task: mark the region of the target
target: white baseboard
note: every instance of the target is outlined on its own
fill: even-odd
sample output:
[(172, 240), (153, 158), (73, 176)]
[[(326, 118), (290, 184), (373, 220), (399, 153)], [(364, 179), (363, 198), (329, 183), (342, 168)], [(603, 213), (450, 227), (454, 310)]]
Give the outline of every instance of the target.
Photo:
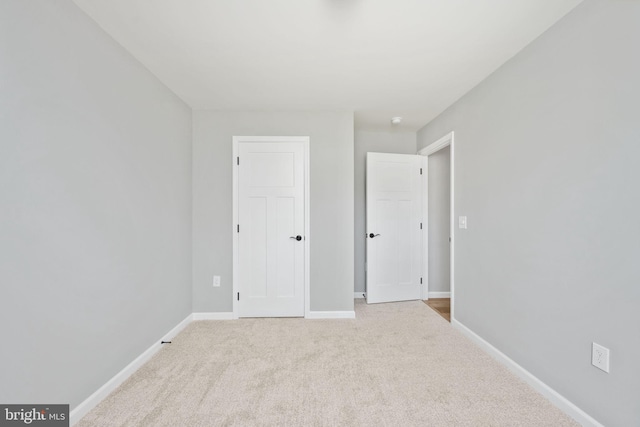
[(355, 319), (355, 311), (310, 311), (304, 318), (311, 319)]
[(452, 319), (452, 325), (477, 344), (481, 348), (495, 359), (504, 365), (513, 373), (522, 379), (534, 389), (545, 397), (566, 414), (575, 420), (583, 426), (603, 427), (604, 426), (556, 391), (536, 377), (499, 350), (486, 341), (467, 327), (455, 319)]
[(450, 298), (451, 294), (450, 292), (439, 292), (433, 291), (435, 292), (428, 292), (428, 298)]
[(362, 291), (358, 292), (355, 292), (354, 295), (354, 299), (362, 299), (366, 298), (366, 292)]
[(70, 425), (72, 426), (76, 423), (97, 405), (151, 358), (161, 347), (160, 341), (167, 341), (173, 338), (187, 326), (192, 320), (192, 313), (152, 345), (133, 361), (108, 381), (101, 387), (76, 407), (70, 413)]
[(233, 312), (201, 312), (199, 313), (193, 313), (192, 318), (194, 321), (201, 320), (233, 320)]

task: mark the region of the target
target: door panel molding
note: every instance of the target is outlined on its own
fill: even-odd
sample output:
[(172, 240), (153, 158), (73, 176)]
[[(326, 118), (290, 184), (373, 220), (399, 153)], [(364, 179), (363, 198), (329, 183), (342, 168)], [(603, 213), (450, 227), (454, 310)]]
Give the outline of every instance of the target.
[[(233, 176), (232, 182), (233, 208), (231, 229), (233, 234), (233, 276), (232, 280), (233, 318), (237, 319), (239, 315), (238, 291), (240, 292), (238, 280), (239, 276), (239, 224), (241, 230), (242, 224), (239, 223), (239, 185), (239, 167), (242, 163), (242, 159), (239, 159), (240, 143), (301, 143), (303, 147), (304, 191), (303, 201), (304, 209), (304, 240), (298, 243), (304, 246), (303, 290), (304, 294), (304, 316), (308, 318), (310, 311), (310, 243), (311, 239), (310, 230), (310, 183), (309, 179), (310, 163), (310, 138), (306, 136), (234, 136), (232, 140), (233, 148), (232, 152)], [(286, 156), (281, 156), (281, 161), (286, 162)]]

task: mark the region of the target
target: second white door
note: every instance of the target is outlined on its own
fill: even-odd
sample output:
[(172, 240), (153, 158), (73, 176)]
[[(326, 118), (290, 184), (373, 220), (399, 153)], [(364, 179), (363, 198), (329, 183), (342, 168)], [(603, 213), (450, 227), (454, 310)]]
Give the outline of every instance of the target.
[(368, 303), (374, 303), (420, 299), (422, 295), (421, 284), (421, 250), (422, 246), (421, 211), (421, 156), (383, 153), (367, 153), (366, 186), (366, 224), (367, 232), (366, 241), (367, 269), (366, 294)]
[(287, 317), (304, 316), (305, 240), (304, 208), (305, 174), (304, 167), (305, 145), (301, 142), (241, 142), (238, 148), (238, 269), (237, 300), (239, 317)]

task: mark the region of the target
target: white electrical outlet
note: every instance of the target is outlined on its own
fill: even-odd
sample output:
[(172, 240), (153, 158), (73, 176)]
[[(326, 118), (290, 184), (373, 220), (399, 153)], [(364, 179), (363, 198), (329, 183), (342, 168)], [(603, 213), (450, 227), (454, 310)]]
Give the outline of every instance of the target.
[(592, 365), (604, 371), (605, 372), (609, 373), (610, 355), (610, 350), (594, 342), (592, 345)]
[(220, 276), (214, 276), (213, 279), (213, 287), (220, 287)]
[(459, 229), (467, 229), (467, 217), (465, 216), (459, 216)]

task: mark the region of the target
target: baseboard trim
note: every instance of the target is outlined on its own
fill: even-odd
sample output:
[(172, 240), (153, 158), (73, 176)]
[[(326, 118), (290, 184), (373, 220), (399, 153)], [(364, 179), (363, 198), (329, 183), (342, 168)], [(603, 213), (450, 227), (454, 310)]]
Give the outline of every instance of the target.
[(205, 320), (233, 320), (233, 312), (201, 312), (199, 313), (193, 313), (192, 321)]
[(456, 319), (452, 319), (452, 325), (477, 344), (482, 349), (498, 361), (507, 367), (510, 371), (518, 376), (538, 392), (544, 396), (566, 414), (575, 420), (583, 426), (605, 427), (577, 406), (521, 366)]
[(354, 295), (354, 299), (362, 299), (366, 298), (366, 292), (362, 291), (358, 292), (355, 292)]
[(451, 297), (451, 293), (449, 292), (439, 292), (433, 291), (435, 292), (428, 292), (428, 298), (449, 298)]
[(305, 317), (305, 318), (310, 319), (355, 319), (355, 311), (309, 311)]
[(89, 412), (136, 371), (153, 357), (153, 356), (161, 347), (160, 341), (170, 340), (185, 328), (192, 320), (192, 313), (182, 321), (159, 339), (151, 346), (103, 385), (96, 391), (71, 411), (69, 416), (70, 420), (70, 425), (72, 426), (79, 421)]

